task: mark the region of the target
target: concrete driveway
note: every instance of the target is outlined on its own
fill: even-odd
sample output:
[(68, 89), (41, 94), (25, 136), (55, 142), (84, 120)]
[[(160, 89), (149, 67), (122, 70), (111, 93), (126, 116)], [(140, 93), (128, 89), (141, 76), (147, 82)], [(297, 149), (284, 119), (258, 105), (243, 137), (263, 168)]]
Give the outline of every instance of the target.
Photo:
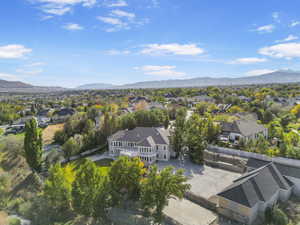
[(157, 164), (160, 169), (171, 165), (177, 169), (181, 168), (185, 170), (185, 174), (188, 178), (188, 183), (191, 184), (191, 188), (190, 192), (202, 197), (208, 199), (213, 196), (220, 192), (231, 184), (236, 179), (242, 175), (240, 174), (220, 169), (210, 167), (206, 166), (197, 165), (193, 163), (188, 160), (181, 162), (177, 160), (171, 160), (168, 162), (158, 162)]
[(215, 221), (217, 217), (214, 213), (196, 204), (186, 199), (181, 200), (175, 199), (169, 199), (169, 204), (163, 211), (166, 216), (177, 222), (177, 224), (188, 225), (208, 225)]

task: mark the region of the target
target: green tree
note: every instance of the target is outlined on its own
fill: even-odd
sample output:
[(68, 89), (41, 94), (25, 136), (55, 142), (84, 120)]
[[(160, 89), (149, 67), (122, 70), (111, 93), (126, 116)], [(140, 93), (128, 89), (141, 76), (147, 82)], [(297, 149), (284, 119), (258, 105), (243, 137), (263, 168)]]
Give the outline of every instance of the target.
[(83, 144), (83, 137), (80, 135), (76, 135), (73, 137), (69, 138), (67, 142), (62, 146), (62, 149), (66, 158), (70, 158), (70, 157), (80, 153), (81, 148)]
[(191, 118), (188, 120), (186, 124), (186, 128), (184, 136), (184, 141), (185, 145), (189, 148), (189, 154), (191, 158), (192, 161), (199, 164), (204, 162), (203, 161), (203, 155), (205, 148), (206, 150), (208, 139), (208, 130), (211, 129), (212, 124), (209, 124), (207, 119), (202, 118), (197, 114), (193, 114)]
[(168, 167), (159, 172), (157, 166), (151, 167), (148, 177), (144, 179), (142, 183), (141, 194), (141, 199), (142, 205), (145, 211), (148, 212), (151, 210), (154, 210), (153, 215), (154, 221), (160, 223), (164, 217), (162, 212), (164, 208), (168, 203), (168, 200), (173, 196), (174, 196), (180, 199), (184, 198), (184, 193), (189, 190), (190, 186), (189, 184), (186, 184), (187, 179), (184, 175), (184, 170), (177, 170), (174, 174), (174, 170), (172, 167)]
[(48, 202), (49, 202), (56, 212), (60, 212), (66, 210), (71, 210), (72, 208), (72, 185), (75, 179), (75, 175), (74, 168), (72, 165), (68, 164), (64, 167), (63, 167), (59, 164), (55, 164), (54, 166), (50, 168), (49, 173), (49, 175), (45, 183), (43, 191), (43, 195)]
[(26, 122), (25, 129), (24, 147), (25, 153), (25, 157), (29, 166), (33, 169), (37, 171), (41, 171), (42, 159), (42, 150), (43, 152), (42, 145), (42, 135), (41, 130), (39, 130), (37, 125), (37, 121), (34, 117), (32, 119)]
[(73, 184), (73, 189), (72, 193), (73, 199), (73, 204), (75, 211), (79, 214), (87, 216), (92, 216), (101, 218), (102, 216), (106, 215), (106, 211), (109, 205), (109, 201), (110, 201), (109, 197), (108, 180), (107, 176), (102, 172), (100, 167), (97, 167), (95, 163), (89, 160), (85, 160), (84, 162), (77, 171), (75, 180)]
[(184, 144), (183, 141), (183, 137), (185, 128), (186, 114), (186, 110), (183, 108), (182, 108), (177, 111), (176, 118), (174, 125), (174, 130), (171, 137), (171, 142), (174, 150), (177, 154), (177, 156), (178, 156), (182, 149)]
[(140, 182), (143, 177), (145, 173), (144, 164), (139, 158), (119, 157), (118, 160), (114, 161), (109, 172), (111, 190), (112, 192), (113, 204), (117, 205), (121, 203), (127, 199), (135, 199), (139, 196), (140, 188)]

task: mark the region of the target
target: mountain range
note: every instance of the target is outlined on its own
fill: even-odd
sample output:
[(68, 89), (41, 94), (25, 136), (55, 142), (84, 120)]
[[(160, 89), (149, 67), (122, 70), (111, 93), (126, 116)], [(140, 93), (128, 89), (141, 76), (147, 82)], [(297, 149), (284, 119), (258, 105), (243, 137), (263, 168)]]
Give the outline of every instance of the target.
[(57, 87), (50, 87), (34, 86), (30, 84), (25, 83), (20, 81), (8, 81), (0, 79), (0, 92), (15, 92), (22, 93), (20, 92), (29, 93), (35, 93), (48, 92), (61, 91), (66, 90), (65, 88)]
[(270, 73), (256, 76), (239, 77), (235, 78), (225, 77), (221, 78), (203, 77), (188, 79), (182, 79), (151, 81), (140, 82), (122, 85), (105, 84), (101, 83), (97, 84), (98, 83), (83, 85), (76, 88), (78, 89), (117, 89), (140, 88), (163, 88), (186, 87), (194, 87), (217, 86), (244, 85), (259, 84), (285, 83), (291, 83), (300, 82), (300, 72), (292, 71), (278, 71)]
[(69, 89), (58, 87), (45, 87), (35, 86), (21, 82), (17, 81), (10, 81), (0, 80), (0, 92), (51, 92), (55, 91), (78, 90), (113, 89), (146, 88), (163, 88), (186, 87), (194, 87), (217, 86), (244, 85), (261, 84), (289, 83), (293, 83), (300, 82), (300, 72), (292, 71), (278, 71), (270, 73), (256, 76), (239, 77), (235, 78), (226, 77), (220, 78), (203, 77), (188, 79), (161, 80), (159, 81), (147, 81), (128, 84), (122, 85), (117, 85), (102, 83), (98, 83), (88, 84), (82, 85), (74, 89)]

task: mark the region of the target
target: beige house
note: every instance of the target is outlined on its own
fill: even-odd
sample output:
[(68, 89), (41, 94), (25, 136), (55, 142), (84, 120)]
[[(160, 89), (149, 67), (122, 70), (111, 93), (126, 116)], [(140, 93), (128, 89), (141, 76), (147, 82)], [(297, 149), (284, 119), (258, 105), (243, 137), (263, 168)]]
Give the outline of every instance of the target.
[(163, 128), (159, 127), (158, 128), (152, 127), (138, 127), (132, 130), (125, 130), (119, 131), (108, 138), (109, 151), (109, 155), (113, 157), (123, 156), (134, 157), (138, 157), (147, 165), (153, 164), (157, 161), (167, 161), (170, 159), (172, 151), (169, 139), (170, 135), (169, 131)]

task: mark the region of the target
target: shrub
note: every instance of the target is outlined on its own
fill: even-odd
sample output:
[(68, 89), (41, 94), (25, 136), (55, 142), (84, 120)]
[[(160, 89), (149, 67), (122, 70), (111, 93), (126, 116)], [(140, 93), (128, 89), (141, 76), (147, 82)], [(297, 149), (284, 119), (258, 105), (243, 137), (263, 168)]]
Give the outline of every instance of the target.
[(277, 207), (275, 207), (272, 214), (273, 216), (273, 224), (276, 225), (287, 225), (289, 221), (288, 222), (288, 218), (287, 216), (282, 210)]
[(21, 223), (20, 219), (16, 218), (10, 218), (9, 221), (9, 225), (21, 225)]

